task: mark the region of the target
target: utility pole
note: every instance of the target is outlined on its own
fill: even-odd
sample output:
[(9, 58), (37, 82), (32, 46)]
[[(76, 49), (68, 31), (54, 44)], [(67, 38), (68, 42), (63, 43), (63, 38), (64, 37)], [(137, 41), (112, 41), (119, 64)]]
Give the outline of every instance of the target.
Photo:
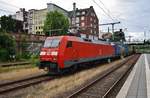
[(73, 3), (73, 22), (74, 20), (73, 25), (73, 33), (77, 33), (76, 28), (76, 3)]
[(120, 22), (114, 22), (112, 23), (99, 24), (100, 26), (111, 25), (112, 25), (112, 29), (113, 37), (112, 35), (114, 41), (114, 25), (122, 23)]
[(112, 33), (114, 33), (114, 25), (116, 24), (120, 24), (122, 22), (116, 22), (112, 23), (100, 24), (100, 26), (108, 25), (112, 25)]
[(135, 36), (125, 36), (129, 38), (128, 40), (129, 44), (131, 42), (131, 38)]
[(110, 30), (108, 26), (108, 34)]
[(134, 36), (129, 36), (129, 42), (131, 42), (131, 38)]

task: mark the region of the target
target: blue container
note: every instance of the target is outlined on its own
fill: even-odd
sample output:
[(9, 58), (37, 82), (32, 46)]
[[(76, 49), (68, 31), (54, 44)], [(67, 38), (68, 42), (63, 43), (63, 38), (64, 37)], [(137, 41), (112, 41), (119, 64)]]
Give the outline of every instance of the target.
[(113, 46), (115, 50), (115, 56), (120, 56), (121, 52), (121, 46), (117, 44), (116, 44)]
[(123, 45), (123, 46), (125, 50), (125, 55), (127, 56), (129, 54), (129, 50), (128, 45), (124, 44)]

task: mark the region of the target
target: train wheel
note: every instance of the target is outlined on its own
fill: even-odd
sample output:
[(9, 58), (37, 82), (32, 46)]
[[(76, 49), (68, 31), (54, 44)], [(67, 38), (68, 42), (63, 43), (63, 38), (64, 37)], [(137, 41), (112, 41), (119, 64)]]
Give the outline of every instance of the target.
[(61, 75), (65, 73), (65, 70), (63, 69), (57, 68), (57, 72), (60, 76)]
[(71, 73), (73, 73), (77, 71), (78, 65), (74, 65), (70, 68), (71, 70), (70, 69)]
[(47, 68), (48, 70), (48, 74), (51, 75), (57, 75), (57, 72), (49, 68)]
[(124, 59), (124, 55), (121, 55), (120, 58), (123, 59)]

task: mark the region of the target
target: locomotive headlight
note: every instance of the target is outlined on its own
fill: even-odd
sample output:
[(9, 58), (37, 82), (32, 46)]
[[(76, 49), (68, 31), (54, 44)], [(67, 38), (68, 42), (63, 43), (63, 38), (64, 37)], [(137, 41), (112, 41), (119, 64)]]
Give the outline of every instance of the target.
[(39, 53), (41, 54), (39, 55), (45, 55), (47, 53), (43, 51)]
[(52, 50), (51, 55), (56, 56), (58, 55), (58, 52), (57, 51), (53, 51)]

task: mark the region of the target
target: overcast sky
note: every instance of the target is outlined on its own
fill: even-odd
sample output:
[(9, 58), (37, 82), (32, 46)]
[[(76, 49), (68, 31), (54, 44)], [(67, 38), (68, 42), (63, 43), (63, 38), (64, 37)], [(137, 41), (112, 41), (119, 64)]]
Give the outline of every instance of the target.
[[(50, 3), (48, 2), (54, 3), (59, 6), (69, 11), (73, 9), (73, 5), (72, 7), (73, 2), (77, 2), (76, 3), (77, 8), (81, 9), (82, 8), (86, 8), (90, 6), (93, 6), (99, 19), (99, 23), (104, 23), (120, 21), (122, 23), (115, 26), (116, 29), (123, 28), (127, 28), (126, 32), (126, 36), (130, 35), (135, 37), (136, 38), (144, 39), (144, 30), (146, 33), (147, 38), (150, 38), (150, 33), (149, 35), (150, 29), (150, 8), (149, 3), (150, 5), (150, 0), (94, 0), (96, 2), (103, 8), (105, 9), (105, 12), (109, 13), (110, 16), (106, 15), (93, 1), (93, 0), (50, 0), (52, 1), (48, 0), (0, 0), (0, 9), (3, 9), (11, 12), (5, 12), (1, 10), (0, 11), (0, 15), (2, 15), (14, 12), (18, 10), (20, 8), (18, 7), (29, 9), (39, 9), (46, 8), (46, 3)], [(104, 31), (107, 29), (106, 26), (104, 27), (100, 27), (100, 29)], [(109, 17), (113, 17), (113, 20)], [(100, 2), (102, 1), (102, 3)]]

